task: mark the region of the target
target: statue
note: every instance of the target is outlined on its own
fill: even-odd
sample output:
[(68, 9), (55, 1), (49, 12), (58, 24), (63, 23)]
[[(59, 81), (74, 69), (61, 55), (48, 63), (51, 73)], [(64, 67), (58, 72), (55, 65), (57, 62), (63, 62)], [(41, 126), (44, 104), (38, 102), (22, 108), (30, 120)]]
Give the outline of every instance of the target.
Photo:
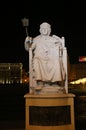
[(30, 85), (29, 83), (30, 89), (30, 93), (42, 94), (45, 93), (67, 93), (67, 53), (66, 48), (64, 44), (65, 40), (64, 37), (61, 37), (61, 38), (55, 35), (51, 35), (51, 26), (49, 23), (45, 22), (43, 22), (40, 26), (40, 30), (39, 28), (40, 34), (34, 38), (33, 38), (29, 36), (28, 35), (25, 39), (24, 46), (25, 46), (25, 50), (29, 52), (29, 63), (30, 81)]

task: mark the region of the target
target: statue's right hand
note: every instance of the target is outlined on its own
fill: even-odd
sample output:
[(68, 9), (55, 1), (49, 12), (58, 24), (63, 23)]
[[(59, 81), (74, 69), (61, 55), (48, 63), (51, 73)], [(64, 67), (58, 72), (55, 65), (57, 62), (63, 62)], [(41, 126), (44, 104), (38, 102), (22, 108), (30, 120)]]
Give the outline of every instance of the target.
[(30, 49), (32, 45), (32, 40), (33, 42), (32, 37), (27, 36), (25, 39), (24, 45), (26, 50), (29, 51), (29, 47)]
[(25, 43), (29, 43), (30, 41), (30, 37), (28, 35), (25, 39)]

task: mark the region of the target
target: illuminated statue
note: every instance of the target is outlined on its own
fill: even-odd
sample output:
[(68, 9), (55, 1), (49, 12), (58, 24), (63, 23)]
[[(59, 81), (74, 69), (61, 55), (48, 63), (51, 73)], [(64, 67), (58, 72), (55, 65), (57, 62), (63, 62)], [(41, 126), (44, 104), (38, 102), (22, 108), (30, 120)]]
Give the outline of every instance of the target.
[(29, 53), (29, 63), (30, 69), (29, 67), (30, 75), (30, 93), (40, 93), (38, 94), (47, 93), (67, 93), (67, 52), (66, 50), (64, 37), (61, 38), (55, 35), (50, 36), (51, 32), (51, 25), (46, 22), (45, 22), (40, 25), (40, 34), (34, 38), (32, 38), (28, 36), (25, 39), (25, 44), (24, 42), (25, 48)]

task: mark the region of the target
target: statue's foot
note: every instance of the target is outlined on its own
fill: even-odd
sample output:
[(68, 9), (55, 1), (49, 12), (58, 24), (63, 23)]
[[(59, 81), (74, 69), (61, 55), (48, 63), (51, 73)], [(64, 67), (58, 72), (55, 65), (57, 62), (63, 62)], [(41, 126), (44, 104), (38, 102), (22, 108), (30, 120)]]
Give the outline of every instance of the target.
[(40, 85), (39, 87), (39, 85), (35, 87), (34, 86), (34, 90), (38, 91), (39, 89), (39, 91), (44, 87)]
[(41, 86), (37, 85), (39, 86), (34, 87), (34, 94), (40, 94), (41, 90), (42, 90), (42, 86)]

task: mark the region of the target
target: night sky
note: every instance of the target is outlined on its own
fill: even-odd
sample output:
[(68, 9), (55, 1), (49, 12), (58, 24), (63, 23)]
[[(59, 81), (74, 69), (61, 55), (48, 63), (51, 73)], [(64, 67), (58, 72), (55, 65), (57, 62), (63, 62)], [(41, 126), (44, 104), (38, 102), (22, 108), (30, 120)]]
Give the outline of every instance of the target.
[(5, 63), (8, 62), (16, 63), (22, 62), (25, 69), (28, 69), (28, 52), (25, 51), (24, 46), (24, 42), (26, 35), (25, 29), (22, 24), (21, 19), (26, 18), (30, 19), (29, 20), (29, 24), (28, 31), (30, 36), (34, 37), (38, 35), (39, 35), (39, 26), (42, 22), (46, 22), (50, 23), (52, 28), (52, 33), (50, 34), (54, 34), (60, 36), (60, 37), (63, 36), (65, 37), (66, 45), (70, 61), (70, 63), (77, 63), (78, 61), (78, 57), (81, 56), (86, 56), (86, 17), (86, 8), (84, 3), (79, 3), (81, 2), (77, 1), (76, 4), (74, 0), (68, 1), (64, 0), (60, 0), (60, 2), (57, 1), (55, 2), (51, 0), (52, 1), (46, 1), (44, 0), (39, 2), (34, 0), (25, 0), (20, 2), (20, 4), (18, 0), (13, 2), (11, 2), (7, 1), (0, 4), (0, 63), (5, 62)]

